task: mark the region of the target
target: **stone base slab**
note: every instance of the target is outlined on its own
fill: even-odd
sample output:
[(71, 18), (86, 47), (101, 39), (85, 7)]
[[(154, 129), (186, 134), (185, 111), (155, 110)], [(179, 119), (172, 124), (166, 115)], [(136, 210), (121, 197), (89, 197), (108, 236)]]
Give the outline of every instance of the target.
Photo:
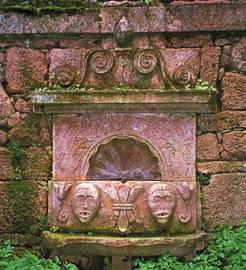
[(177, 236), (169, 237), (118, 237), (96, 236), (91, 236), (80, 234), (67, 234), (53, 233), (46, 231), (43, 234), (45, 247), (60, 255), (70, 255), (79, 256), (83, 255), (118, 256), (159, 256), (165, 253), (169, 253), (175, 256), (186, 256), (192, 254), (197, 250), (202, 250), (206, 244), (206, 234), (203, 232), (198, 232), (194, 234), (181, 235)]

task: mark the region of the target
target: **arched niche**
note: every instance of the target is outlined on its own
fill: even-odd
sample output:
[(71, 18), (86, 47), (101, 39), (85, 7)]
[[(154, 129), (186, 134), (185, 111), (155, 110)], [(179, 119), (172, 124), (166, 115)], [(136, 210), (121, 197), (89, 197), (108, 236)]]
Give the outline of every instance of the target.
[(103, 141), (92, 151), (88, 160), (88, 168), (86, 176), (86, 180), (118, 180), (122, 181), (137, 180), (146, 180), (150, 181), (161, 180), (161, 174), (159, 157), (155, 150), (145, 142), (133, 136), (117, 136)]

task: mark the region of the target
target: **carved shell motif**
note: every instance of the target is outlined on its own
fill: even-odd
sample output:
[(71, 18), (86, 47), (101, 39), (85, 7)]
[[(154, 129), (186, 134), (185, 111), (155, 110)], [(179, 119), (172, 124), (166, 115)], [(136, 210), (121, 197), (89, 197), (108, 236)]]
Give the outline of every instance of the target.
[(158, 158), (152, 153), (150, 149), (145, 143), (139, 142), (132, 138), (114, 138), (108, 143), (102, 145), (98, 147), (97, 151), (93, 154), (89, 160), (89, 169), (87, 175), (87, 179), (94, 180), (110, 179), (113, 180), (131, 179), (148, 180), (161, 180), (161, 174), (159, 169)]

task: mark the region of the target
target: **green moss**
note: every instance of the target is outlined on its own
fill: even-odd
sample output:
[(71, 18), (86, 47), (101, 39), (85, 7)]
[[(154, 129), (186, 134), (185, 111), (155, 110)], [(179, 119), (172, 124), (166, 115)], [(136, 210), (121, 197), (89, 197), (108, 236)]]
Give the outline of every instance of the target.
[(210, 182), (209, 176), (202, 173), (198, 173), (196, 178), (197, 180), (197, 182), (199, 182), (201, 186), (207, 186), (211, 183)]
[(0, 10), (15, 11), (19, 11), (38, 14), (45, 13), (51, 13), (49, 12), (56, 13), (64, 13), (62, 12), (71, 13), (75, 13), (84, 11), (87, 9), (92, 9), (94, 10), (98, 8), (98, 4), (94, 3), (92, 4), (87, 0), (18, 0), (20, 1), (12, 0), (6, 0), (1, 3), (0, 4)]
[(30, 232), (32, 226), (36, 223), (38, 218), (33, 211), (35, 211), (34, 206), (34, 201), (38, 194), (35, 185), (31, 185), (23, 181), (15, 181), (7, 185), (7, 191), (8, 201), (10, 205), (8, 217), (9, 221), (12, 225), (14, 232), (21, 233)]
[(11, 156), (12, 164), (14, 168), (14, 180), (22, 180), (23, 178), (22, 173), (20, 167), (20, 163), (21, 159), (25, 156), (25, 152), (24, 148), (17, 143), (18, 142), (10, 142), (7, 146), (7, 148), (10, 152)]

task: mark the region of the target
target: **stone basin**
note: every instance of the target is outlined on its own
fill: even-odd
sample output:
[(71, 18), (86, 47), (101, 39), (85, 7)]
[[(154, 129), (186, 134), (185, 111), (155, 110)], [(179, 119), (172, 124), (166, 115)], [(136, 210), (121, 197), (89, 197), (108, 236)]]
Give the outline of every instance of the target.
[(43, 234), (46, 247), (54, 252), (54, 254), (79, 256), (83, 255), (114, 256), (134, 256), (138, 257), (147, 256), (158, 256), (167, 253), (182, 257), (192, 255), (197, 251), (203, 249), (207, 240), (206, 234), (203, 232), (197, 232), (193, 234), (188, 234), (176, 236), (142, 237), (129, 237), (109, 236), (95, 235), (95, 236), (83, 234), (74, 234), (54, 233), (46, 231)]

